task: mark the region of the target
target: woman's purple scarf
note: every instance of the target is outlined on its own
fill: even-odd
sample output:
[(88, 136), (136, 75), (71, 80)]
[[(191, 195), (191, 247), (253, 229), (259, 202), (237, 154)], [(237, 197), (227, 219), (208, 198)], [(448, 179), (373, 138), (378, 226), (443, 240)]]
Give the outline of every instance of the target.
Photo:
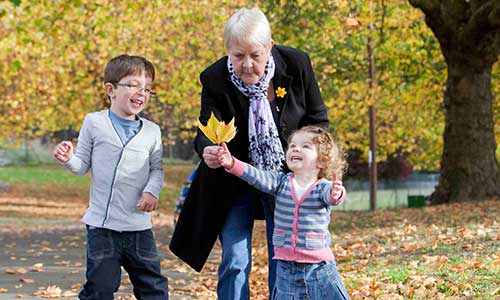
[(275, 73), (275, 64), (272, 55), (270, 55), (262, 78), (257, 83), (250, 85), (245, 84), (235, 73), (230, 57), (228, 57), (227, 65), (232, 83), (236, 86), (241, 93), (248, 97), (250, 103), (248, 124), (249, 142), (249, 152), (251, 164), (259, 169), (276, 171), (281, 169), (284, 158), (284, 151), (278, 133), (269, 102), (267, 98), (269, 84)]

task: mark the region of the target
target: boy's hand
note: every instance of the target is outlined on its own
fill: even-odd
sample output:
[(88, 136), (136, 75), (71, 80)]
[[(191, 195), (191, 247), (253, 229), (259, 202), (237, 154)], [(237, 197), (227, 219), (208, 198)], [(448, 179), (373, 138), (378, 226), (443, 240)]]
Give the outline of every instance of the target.
[(137, 208), (142, 211), (146, 212), (150, 212), (156, 210), (158, 206), (158, 199), (148, 192), (143, 192), (142, 196), (137, 205)]
[(333, 186), (331, 194), (332, 198), (336, 200), (339, 200), (344, 197), (345, 189), (341, 180), (337, 180), (336, 176), (337, 175), (333, 174)]
[(231, 169), (234, 165), (234, 159), (230, 153), (225, 143), (222, 143), (221, 148), (220, 146), (217, 153), (218, 157), (218, 160), (222, 166), (226, 169)]
[(63, 163), (67, 162), (72, 158), (73, 154), (73, 144), (69, 141), (63, 141), (58, 144), (57, 144), (55, 149), (54, 152), (54, 157), (59, 161)]

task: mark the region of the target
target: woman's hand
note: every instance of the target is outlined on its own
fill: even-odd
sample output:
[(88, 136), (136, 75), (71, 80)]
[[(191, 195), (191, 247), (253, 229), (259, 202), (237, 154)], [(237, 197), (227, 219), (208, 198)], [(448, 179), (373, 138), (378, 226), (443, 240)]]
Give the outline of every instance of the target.
[(215, 169), (220, 167), (221, 165), (219, 161), (218, 154), (219, 146), (206, 146), (203, 151), (203, 159), (209, 168)]
[(234, 159), (230, 153), (225, 143), (222, 143), (221, 147), (219, 147), (218, 154), (218, 159), (221, 165), (222, 166), (226, 169), (231, 169), (234, 165)]

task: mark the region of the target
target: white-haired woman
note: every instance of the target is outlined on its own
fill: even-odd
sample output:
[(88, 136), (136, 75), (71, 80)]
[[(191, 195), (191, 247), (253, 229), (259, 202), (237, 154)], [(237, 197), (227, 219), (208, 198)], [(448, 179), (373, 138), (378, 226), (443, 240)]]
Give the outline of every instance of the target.
[[(287, 146), (287, 139), (293, 131), (306, 125), (317, 125), (328, 128), (329, 122), (327, 112), (308, 55), (304, 52), (288, 47), (275, 45), (271, 35), (269, 22), (261, 10), (242, 8), (234, 13), (227, 22), (224, 31), (224, 42), (229, 55), (220, 59), (203, 71), (200, 76), (202, 87), (200, 121), (205, 124), (213, 112), (219, 120), (229, 122), (234, 116), (237, 133), (234, 139), (227, 145), (232, 154), (261, 169), (268, 170), (278, 170), (284, 167), (284, 150)], [(254, 189), (242, 181), (227, 174), (220, 165), (217, 154), (218, 146), (209, 141), (200, 130), (195, 139), (195, 149), (203, 160), (187, 196), (170, 245), (171, 251), (198, 271), (202, 269), (218, 236), (222, 246), (222, 259), (218, 272), (217, 299), (226, 300), (249, 300), (248, 277), (251, 265), (252, 232), (254, 220), (265, 217), (269, 259), (269, 287), (271, 292), (274, 286), (276, 264), (273, 260), (272, 234), (274, 229), (270, 196)]]

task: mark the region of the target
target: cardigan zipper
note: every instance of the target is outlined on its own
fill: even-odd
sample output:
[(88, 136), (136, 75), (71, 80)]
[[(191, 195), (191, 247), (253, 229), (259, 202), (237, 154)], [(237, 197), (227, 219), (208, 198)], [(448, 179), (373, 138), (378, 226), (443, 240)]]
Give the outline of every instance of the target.
[(124, 144), (121, 142), (121, 138), (119, 137), (118, 133), (111, 120), (109, 116), (109, 110), (108, 113), (108, 119), (111, 124), (111, 125), (115, 132), (118, 136), (118, 138), (122, 144), (122, 150), (121, 150), (119, 159), (114, 169), (113, 179), (112, 181), (109, 198), (108, 199), (106, 207), (106, 211), (105, 216), (102, 223), (102, 227), (106, 226), (105, 225), (105, 222), (108, 220), (109, 216), (109, 211), (114, 192), (114, 187), (116, 179), (116, 175), (118, 170), (118, 167), (123, 157), (123, 154), (126, 147), (134, 138), (140, 134), (143, 129), (143, 125), (144, 125), (142, 121), (140, 130)]

